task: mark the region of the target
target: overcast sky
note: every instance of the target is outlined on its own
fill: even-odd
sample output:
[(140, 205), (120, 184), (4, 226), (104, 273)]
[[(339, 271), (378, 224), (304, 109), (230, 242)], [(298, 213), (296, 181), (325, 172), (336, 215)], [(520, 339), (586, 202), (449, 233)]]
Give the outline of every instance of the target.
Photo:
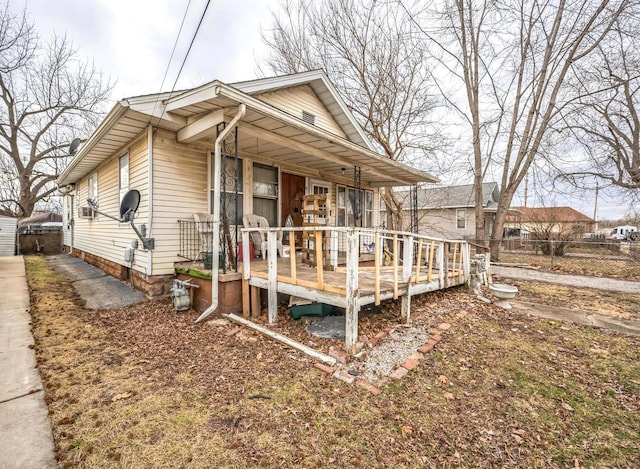
[[(26, 6), (42, 37), (47, 40), (53, 32), (66, 34), (78, 49), (81, 56), (94, 60), (96, 67), (117, 82), (112, 97), (114, 101), (127, 97), (158, 92), (189, 0), (29, 0)], [(271, 19), (270, 8), (278, 8), (277, 0), (211, 0), (207, 13), (178, 82), (176, 89), (196, 86), (215, 79), (227, 82), (241, 81), (259, 77), (257, 62), (269, 52), (262, 43), (260, 31), (269, 27)], [(171, 66), (162, 90), (167, 91), (172, 88), (178, 71), (208, 0), (191, 0), (187, 15)], [(601, 191), (599, 205), (599, 219), (623, 217), (630, 207), (624, 201)], [(570, 205), (593, 217), (593, 194), (574, 195), (567, 197), (558, 195), (553, 203), (557, 205)], [(19, 9), (25, 4), (16, 0), (10, 0), (12, 9)], [(523, 205), (523, 197), (516, 195), (512, 205)], [(530, 195), (528, 205), (540, 205)]]
[[(127, 97), (158, 92), (189, 0), (29, 0), (26, 7), (43, 38), (48, 38), (54, 31), (58, 34), (67, 34), (82, 55), (94, 59), (97, 68), (118, 81), (112, 96), (114, 100)], [(257, 54), (266, 53), (260, 35), (260, 27), (267, 27), (270, 20), (269, 4), (277, 8), (277, 1), (257, 0), (211, 0), (206, 14), (176, 88), (192, 87), (215, 79), (230, 82), (256, 78), (258, 74), (256, 63)], [(208, 0), (191, 0), (187, 15), (163, 90), (170, 90)], [(23, 4), (15, 0), (11, 0), (12, 9)]]

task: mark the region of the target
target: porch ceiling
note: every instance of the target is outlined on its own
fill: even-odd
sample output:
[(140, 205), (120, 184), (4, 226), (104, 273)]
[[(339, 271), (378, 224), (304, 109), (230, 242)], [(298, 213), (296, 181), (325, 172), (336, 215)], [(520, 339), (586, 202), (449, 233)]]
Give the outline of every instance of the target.
[[(224, 109), (226, 114), (225, 121), (231, 120), (239, 104), (244, 103), (247, 107), (246, 113), (239, 123), (238, 142), (239, 154), (280, 165), (287, 170), (320, 177), (328, 177), (333, 180), (342, 178), (346, 181), (353, 181), (353, 168), (358, 165), (361, 169), (361, 183), (374, 187), (411, 185), (421, 182), (439, 182), (436, 178), (426, 173), (391, 160), (322, 129), (307, 123), (268, 104), (224, 85), (218, 85), (215, 90), (211, 88), (173, 99), (166, 104), (168, 112), (187, 119), (208, 115), (213, 111)], [(212, 142), (210, 137), (204, 142)]]
[(186, 135), (184, 142), (197, 142), (211, 147), (214, 141), (215, 123), (221, 118), (228, 122), (237, 111), (239, 104), (244, 103), (248, 111), (239, 123), (238, 148), (240, 155), (268, 163), (280, 165), (284, 170), (299, 174), (348, 183), (353, 181), (354, 167), (360, 166), (362, 186), (376, 187), (412, 185), (421, 182), (438, 182), (436, 178), (426, 173), (398, 163), (284, 112), (251, 96), (219, 82), (214, 82), (204, 87), (195, 89), (172, 98), (168, 95), (154, 95), (123, 100), (116, 105), (58, 179), (59, 186), (75, 182), (96, 169), (102, 162), (122, 149), (152, 124), (179, 133), (178, 139)]

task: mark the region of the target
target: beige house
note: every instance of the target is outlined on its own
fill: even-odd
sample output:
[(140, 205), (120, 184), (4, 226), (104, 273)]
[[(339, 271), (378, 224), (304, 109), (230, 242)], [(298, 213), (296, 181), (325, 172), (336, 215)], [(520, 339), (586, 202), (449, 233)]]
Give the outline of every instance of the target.
[[(403, 219), (403, 226), (409, 231), (417, 221), (417, 233), (451, 239), (473, 239), (475, 235), (475, 203), (474, 184), (428, 188), (418, 188), (414, 201), (409, 191), (398, 192), (398, 196), (404, 200)], [(491, 232), (499, 195), (498, 183), (490, 182), (482, 184), (483, 204), (487, 229), (487, 233)]]
[[(82, 145), (57, 182), (64, 197), (64, 243), (66, 250), (141, 288), (151, 295), (165, 295), (180, 263), (203, 254), (198, 244), (194, 255), (186, 254), (181, 223), (194, 223), (194, 214), (215, 214), (217, 200), (221, 202), (220, 242), (215, 235), (211, 247), (235, 252), (230, 257), (237, 260), (243, 215), (254, 214), (266, 217), (271, 226), (301, 226), (303, 197), (309, 194), (329, 194), (331, 208), (323, 222), (330, 226), (376, 226), (380, 224), (379, 187), (403, 186), (436, 181), (432, 176), (385, 158), (378, 154), (323, 72), (313, 71), (304, 73), (229, 84), (216, 81), (186, 91), (133, 97), (119, 101), (89, 139)], [(141, 235), (139, 240), (129, 223), (120, 223), (103, 214), (118, 216), (121, 199), (131, 188), (140, 192), (140, 202), (134, 223)], [(227, 271), (228, 259), (214, 254), (213, 265)], [(87, 199), (97, 202), (99, 213), (92, 211)]]

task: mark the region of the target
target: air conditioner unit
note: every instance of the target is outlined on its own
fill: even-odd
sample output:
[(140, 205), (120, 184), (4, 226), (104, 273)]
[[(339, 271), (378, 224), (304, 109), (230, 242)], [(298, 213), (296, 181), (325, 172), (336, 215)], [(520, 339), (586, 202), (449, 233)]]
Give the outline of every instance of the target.
[(89, 207), (79, 207), (78, 210), (78, 217), (81, 218), (90, 219), (94, 218), (94, 211)]

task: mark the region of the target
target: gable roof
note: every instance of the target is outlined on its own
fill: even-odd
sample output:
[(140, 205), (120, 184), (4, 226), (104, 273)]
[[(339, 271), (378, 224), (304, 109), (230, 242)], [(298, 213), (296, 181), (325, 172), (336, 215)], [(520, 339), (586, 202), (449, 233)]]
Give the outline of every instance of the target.
[(525, 207), (513, 207), (519, 213), (518, 219), (522, 222), (538, 222), (573, 223), (594, 223), (593, 219), (576, 210), (571, 207), (566, 206), (558, 207)]
[(349, 140), (375, 152), (373, 144), (355, 119), (352, 113), (348, 111), (348, 107), (322, 69), (312, 71), (233, 83), (229, 85), (249, 95), (255, 95), (298, 86), (305, 84), (309, 85), (347, 136)]
[[(315, 173), (320, 177), (324, 174), (340, 174), (343, 167), (360, 166), (362, 180), (373, 187), (384, 186), (411, 185), (421, 182), (438, 182), (433, 176), (384, 157), (373, 150), (370, 143), (324, 74), (318, 71), (237, 83), (233, 86), (216, 80), (196, 88), (174, 94), (164, 93), (129, 98), (118, 102), (89, 139), (84, 144), (58, 179), (58, 185), (74, 183), (94, 170), (104, 161), (125, 147), (134, 138), (152, 125), (179, 133), (203, 123), (197, 138), (209, 138), (200, 142), (211, 146), (216, 126), (209, 123), (232, 120), (240, 104), (246, 105), (246, 113), (239, 123), (239, 153), (246, 152), (255, 155), (258, 139), (260, 149), (259, 156), (273, 162)], [(301, 117), (294, 116), (263, 101), (254, 95), (286, 87), (300, 86), (304, 84), (316, 87), (318, 95), (332, 115), (341, 120), (347, 139), (303, 121)]]
[[(418, 210), (427, 210), (449, 208), (471, 208), (475, 207), (474, 184), (426, 188), (418, 189), (417, 196), (417, 206)], [(498, 208), (496, 201), (499, 195), (499, 190), (496, 182), (482, 183), (483, 208), (488, 211), (494, 211)], [(404, 204), (404, 210), (411, 210), (410, 191), (397, 191), (398, 196), (410, 202)]]

